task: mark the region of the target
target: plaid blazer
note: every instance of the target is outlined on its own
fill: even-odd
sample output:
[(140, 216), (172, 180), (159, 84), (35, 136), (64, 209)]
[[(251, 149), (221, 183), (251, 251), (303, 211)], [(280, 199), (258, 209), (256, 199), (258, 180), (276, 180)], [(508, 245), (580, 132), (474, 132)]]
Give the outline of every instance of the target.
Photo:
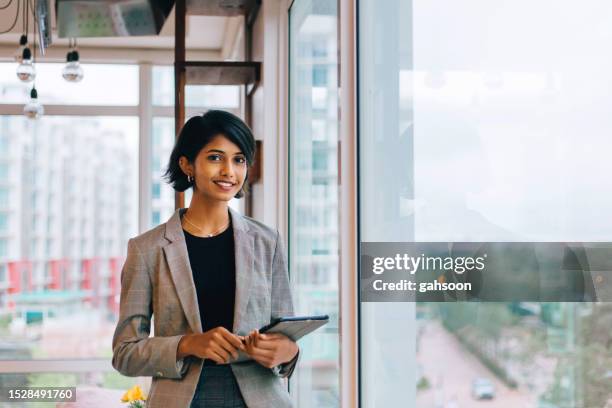
[[(120, 315), (112, 341), (113, 353), (112, 366), (122, 374), (128, 376), (153, 376), (148, 399), (147, 407), (188, 408), (192, 400), (204, 361), (192, 356), (177, 361), (177, 346), (183, 334), (202, 332), (198, 302), (180, 218), (185, 209), (178, 209), (166, 223), (129, 240), (127, 257), (121, 275)], [(293, 305), (289, 284), (285, 250), (278, 232), (230, 209), (235, 244), (236, 288), (233, 333), (243, 335), (268, 323), (275, 317), (293, 315)], [(293, 407), (282, 377), (290, 377), (297, 362), (296, 358), (289, 363), (270, 369), (252, 361), (230, 364), (248, 408)], [(153, 319), (154, 337), (149, 335)]]

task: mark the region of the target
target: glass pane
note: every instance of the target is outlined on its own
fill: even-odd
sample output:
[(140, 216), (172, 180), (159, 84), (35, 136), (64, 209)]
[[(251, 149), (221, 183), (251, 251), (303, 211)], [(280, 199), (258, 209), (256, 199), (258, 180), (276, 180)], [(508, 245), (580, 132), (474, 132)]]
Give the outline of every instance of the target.
[(156, 117), (153, 120), (152, 155), (152, 182), (151, 223), (150, 228), (167, 221), (170, 216), (174, 213), (175, 201), (175, 190), (161, 177), (166, 170), (169, 157), (175, 142), (174, 118)]
[[(36, 63), (36, 88), (38, 92), (39, 101), (44, 105), (62, 104), (69, 105), (109, 105), (134, 106), (139, 104), (139, 73), (137, 65), (87, 64), (83, 65), (84, 77), (82, 81), (77, 83), (69, 83), (62, 78), (62, 70), (65, 64), (55, 63)], [(13, 104), (23, 104), (28, 102), (32, 83), (23, 83), (16, 76), (17, 63), (0, 63), (0, 103)]]
[(299, 406), (339, 407), (339, 346), (338, 323), (339, 306), (338, 297), (339, 250), (338, 153), (338, 111), (337, 10), (334, 2), (295, 1), (290, 10), (290, 173), (289, 258), (291, 278), (297, 314), (330, 314), (331, 324), (301, 340), (302, 353), (300, 364), (291, 382), (291, 391)]
[[(187, 107), (194, 107), (198, 108), (203, 107), (211, 108), (236, 109), (240, 108), (240, 86), (233, 86), (219, 85), (215, 86), (201, 85), (189, 85), (185, 87), (185, 103)], [(153, 105), (158, 106), (174, 106), (174, 68), (166, 66), (155, 66), (153, 69)]]
[[(608, 158), (612, 120), (606, 107), (611, 105), (612, 57), (600, 51), (611, 44), (612, 32), (603, 22), (612, 18), (612, 6), (592, 3), (556, 2), (553, 10), (548, 3), (533, 4), (526, 16), (524, 5), (514, 2), (421, 2), (393, 0), (380, 7), (380, 1), (359, 0), (360, 220), (361, 242), (410, 241), (428, 242), (491, 241), (547, 242), (608, 241), (612, 238), (612, 220), (606, 216), (612, 205), (612, 163)], [(606, 406), (612, 398), (609, 385), (612, 356), (609, 326), (612, 310), (607, 304), (575, 303), (495, 302), (434, 304), (361, 303), (361, 383), (363, 407), (391, 406), (400, 399), (410, 406), (571, 407)]]
[(0, 214), (7, 215), (4, 248), (0, 256), (0, 340), (3, 345), (1, 359), (111, 358), (111, 341), (119, 307), (120, 274), (129, 238), (136, 235), (138, 215), (138, 117), (78, 117), (46, 116), (34, 122), (20, 116), (0, 116), (0, 137), (7, 139), (7, 149), (0, 150), (0, 162), (7, 163), (15, 175), (0, 180), (0, 186), (6, 186), (5, 199), (0, 201)]

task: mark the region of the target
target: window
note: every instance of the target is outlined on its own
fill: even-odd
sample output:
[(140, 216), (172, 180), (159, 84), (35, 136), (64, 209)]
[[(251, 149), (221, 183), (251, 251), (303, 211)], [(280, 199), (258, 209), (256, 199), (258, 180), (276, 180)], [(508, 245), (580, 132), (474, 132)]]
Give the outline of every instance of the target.
[(158, 199), (160, 198), (160, 194), (161, 188), (160, 183), (156, 182), (154, 182), (152, 186), (152, 198), (154, 199)]
[[(218, 86), (196, 85), (187, 85), (185, 92), (185, 102), (187, 107), (201, 108), (199, 107), (230, 109), (238, 109), (240, 106), (240, 87), (236, 86)], [(174, 106), (174, 72), (172, 67), (162, 66), (155, 66), (153, 69), (153, 104), (156, 106)]]
[[(85, 74), (83, 80), (78, 83), (67, 83), (62, 77), (61, 73), (65, 63), (37, 63), (36, 68), (36, 85), (40, 102), (44, 105), (87, 105), (110, 106), (116, 105), (129, 106), (137, 106), (139, 93), (138, 84), (138, 67), (134, 65), (88, 64), (84, 65)], [(0, 88), (2, 92), (1, 104), (22, 104), (29, 99), (31, 84), (20, 82), (15, 73), (16, 65), (11, 63), (0, 63)]]
[(290, 170), (289, 189), (289, 266), (297, 314), (329, 314), (332, 320), (325, 328), (306, 337), (299, 367), (291, 381), (291, 391), (300, 407), (339, 407), (339, 384), (338, 285), (339, 263), (338, 177), (336, 167), (328, 164), (337, 162), (338, 156), (337, 54), (337, 13), (334, 2), (307, 1), (294, 1), (289, 13), (290, 25), (290, 114), (289, 166)]
[[(0, 106), (0, 125), (6, 148), (0, 151), (0, 163), (23, 177), (23, 182), (8, 179), (9, 174), (0, 168), (0, 224), (12, 228), (11, 233), (0, 240), (0, 265), (6, 272), (7, 285), (0, 284), (0, 342), (9, 346), (0, 359), (37, 360), (37, 366), (43, 367), (65, 359), (82, 359), (84, 367), (90, 365), (98, 359), (108, 361), (118, 310), (119, 277), (128, 239), (138, 233), (138, 168), (139, 164), (138, 67), (131, 65), (86, 65), (84, 82), (76, 84), (66, 83), (61, 76), (61, 64), (37, 63), (37, 86), (42, 104), (57, 105), (58, 115), (46, 115), (35, 121), (9, 114), (20, 108), (30, 87), (17, 82), (14, 63), (0, 63), (0, 92), (3, 96)], [(23, 338), (32, 339), (24, 344)], [(10, 150), (11, 156), (2, 154)], [(41, 376), (53, 374), (36, 373)]]
[[(601, 37), (610, 38), (611, 29), (598, 23), (612, 18), (612, 6), (589, 3), (556, 2), (553, 14), (549, 4), (532, 3), (527, 20), (519, 3), (481, 2), (419, 2), (403, 0), (382, 3), (374, 0), (358, 0), (360, 242), (611, 242), (612, 220), (606, 216), (612, 205), (612, 164), (610, 160), (612, 117), (600, 108), (612, 105), (612, 94), (606, 90), (612, 79), (612, 58), (601, 50)], [(609, 378), (612, 358), (609, 330), (603, 328), (612, 317), (611, 308), (594, 303), (528, 302), (388, 303), (363, 302), (360, 306), (361, 346), (360, 350), (362, 407), (395, 406), (399, 400), (406, 406), (493, 406), (586, 407), (605, 406), (610, 400)], [(474, 402), (470, 393), (477, 389), (475, 380), (484, 376), (496, 384), (496, 400)], [(568, 30), (566, 17), (579, 15), (583, 30)], [(579, 119), (561, 107), (579, 112)], [(520, 19), (520, 33), (514, 28)]]
[(5, 187), (0, 187), (0, 206), (3, 207), (8, 207), (9, 203), (9, 189)]

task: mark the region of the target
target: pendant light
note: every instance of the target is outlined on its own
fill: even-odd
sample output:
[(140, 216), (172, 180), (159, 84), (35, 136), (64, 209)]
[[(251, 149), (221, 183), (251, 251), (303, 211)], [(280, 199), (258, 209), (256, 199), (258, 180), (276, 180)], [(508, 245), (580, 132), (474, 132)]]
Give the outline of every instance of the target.
[(44, 108), (42, 104), (38, 100), (38, 94), (36, 89), (34, 85), (30, 93), (30, 101), (25, 105), (23, 109), (24, 115), (30, 119), (37, 119), (44, 114)]
[[(24, 106), (23, 111), (24, 115), (30, 119), (37, 119), (44, 114), (44, 109), (42, 105), (38, 100), (38, 93), (34, 83), (30, 92), (30, 101)], [(35, 77), (34, 64), (36, 57), (36, 38), (37, 32), (35, 23), (34, 31), (33, 52), (32, 54), (27, 46), (24, 50), (22, 63), (18, 66), (18, 76), (20, 72), (19, 69), (28, 61), (30, 61), (30, 66), (32, 69), (32, 81)]]
[[(79, 54), (76, 48), (76, 39), (74, 39), (71, 48), (67, 54), (66, 61), (66, 65), (62, 71), (62, 75), (65, 80), (69, 82), (80, 82), (83, 78), (83, 70), (80, 65), (79, 58)], [(69, 44), (70, 47), (70, 41)]]
[[(21, 59), (16, 71), (17, 77), (23, 82), (32, 82), (36, 76), (36, 71), (34, 65), (33, 54), (27, 44), (27, 35), (29, 23), (28, 13), (29, 7), (29, 1), (26, 0), (24, 10), (24, 20), (25, 34), (20, 39), (20, 45), (24, 45), (22, 50)], [(34, 45), (36, 41), (34, 37)]]
[(18, 65), (16, 73), (18, 78), (23, 82), (31, 82), (35, 79), (36, 75), (36, 71), (34, 65), (31, 51), (29, 47), (25, 47), (22, 53), (22, 59), (19, 65)]
[(23, 56), (23, 52), (27, 44), (27, 34), (22, 34), (19, 41), (19, 46), (14, 56), (14, 58), (16, 62), (21, 63), (22, 61)]

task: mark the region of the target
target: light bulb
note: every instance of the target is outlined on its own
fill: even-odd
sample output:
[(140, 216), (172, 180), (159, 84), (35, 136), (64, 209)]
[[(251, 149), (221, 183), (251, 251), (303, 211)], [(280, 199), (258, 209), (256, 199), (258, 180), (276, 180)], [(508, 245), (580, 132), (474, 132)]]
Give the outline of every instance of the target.
[(30, 100), (24, 107), (23, 111), (25, 116), (31, 119), (36, 119), (44, 114), (44, 108), (40, 102), (38, 101), (38, 97), (36, 89), (32, 88), (30, 95)]
[(83, 70), (79, 62), (79, 53), (75, 50), (68, 53), (66, 58), (67, 63), (62, 71), (62, 75), (65, 80), (69, 82), (78, 82), (82, 80), (84, 75)]
[(22, 35), (19, 42), (19, 46), (14, 56), (15, 61), (19, 63), (21, 63), (23, 58), (23, 52), (26, 46), (27, 42), (27, 37), (26, 35)]
[(33, 64), (32, 57), (30, 49), (26, 47), (23, 51), (22, 56), (22, 62), (18, 65), (16, 73), (18, 78), (23, 82), (30, 82), (34, 80), (36, 76), (35, 68)]

